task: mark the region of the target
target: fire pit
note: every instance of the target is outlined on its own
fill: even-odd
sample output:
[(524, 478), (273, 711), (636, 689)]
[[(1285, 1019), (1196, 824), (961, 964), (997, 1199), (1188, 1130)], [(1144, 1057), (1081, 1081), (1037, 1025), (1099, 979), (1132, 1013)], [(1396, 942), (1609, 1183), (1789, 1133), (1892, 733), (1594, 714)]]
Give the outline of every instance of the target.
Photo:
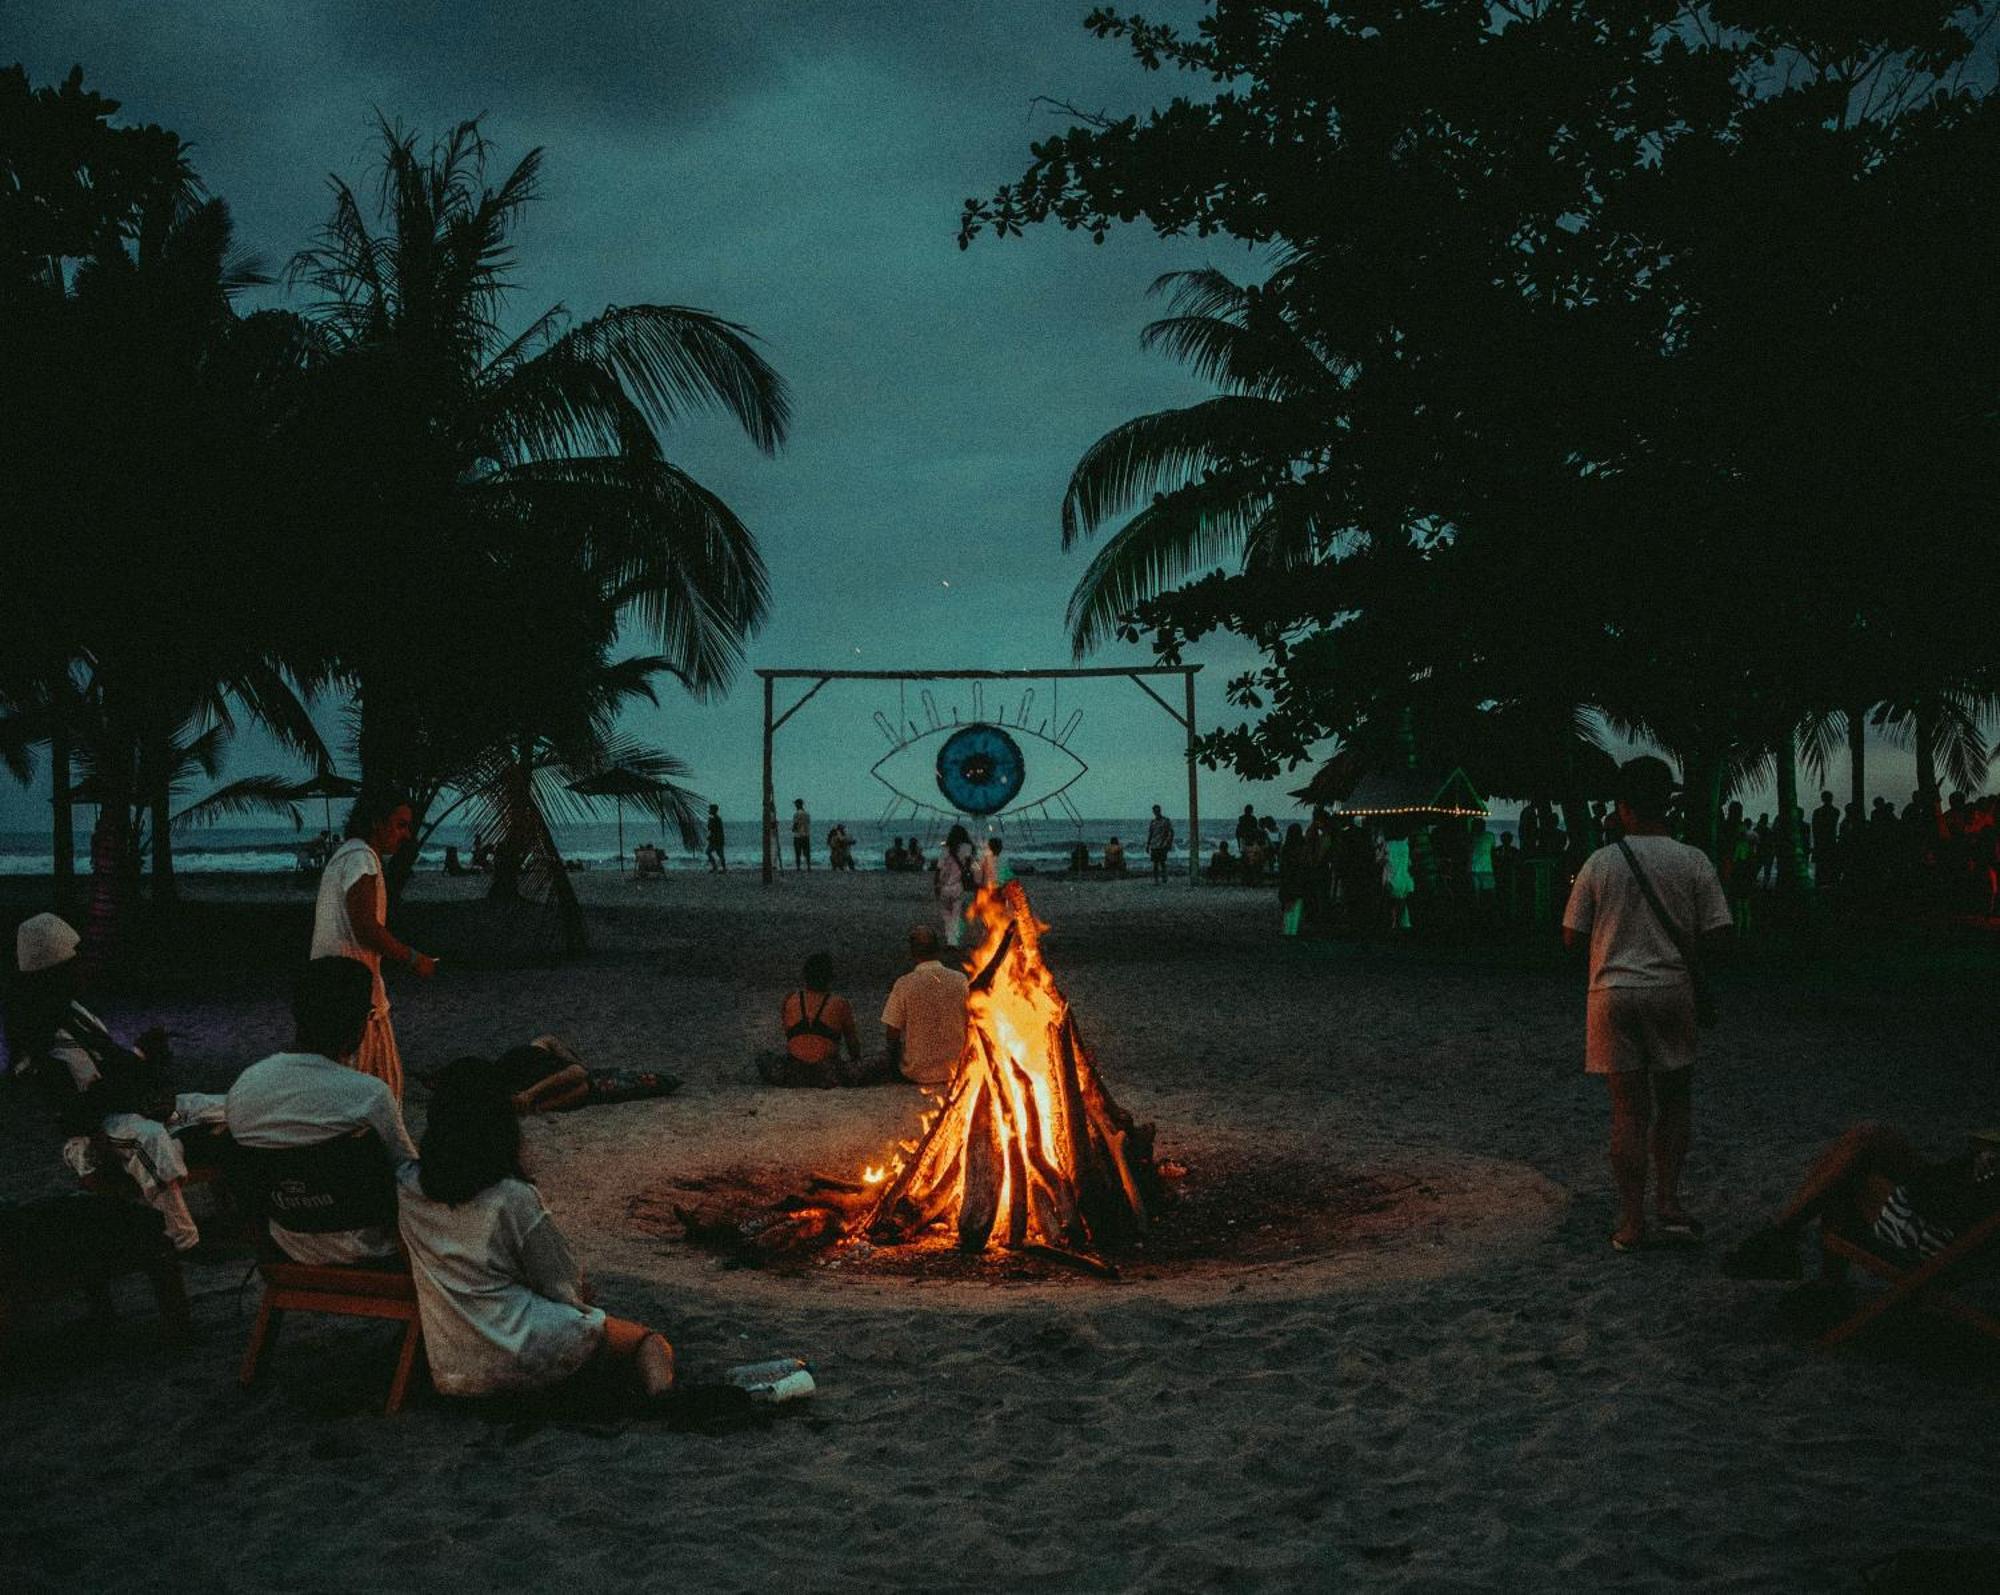
[(1138, 1123), (1113, 1100), (1040, 951), (1040, 930), (1019, 883), (980, 891), (974, 910), (985, 934), (972, 956), (966, 1045), (957, 1071), (917, 1135), (855, 1182), (815, 1175), (807, 1193), (779, 1202), (783, 1218), (746, 1235), (742, 1226), (675, 1209), (691, 1241), (714, 1249), (773, 1259), (865, 1239), (874, 1247), (903, 1246), (944, 1234), (967, 1254), (999, 1247), (1106, 1274), (1116, 1272), (1107, 1257), (1139, 1240), (1160, 1207), (1163, 1189), (1153, 1158), (1154, 1126)]
[(939, 1224), (955, 1231), (960, 1250), (1044, 1248), (1085, 1256), (1129, 1242), (1143, 1231), (1160, 1195), (1151, 1125), (1139, 1125), (1111, 1098), (1039, 948), (1039, 927), (1018, 882), (981, 894), (976, 907), (987, 932), (972, 960), (966, 1051), (938, 1110), (886, 1168), (866, 1170), (864, 1181), (880, 1188), (860, 1227), (875, 1244), (899, 1244)]

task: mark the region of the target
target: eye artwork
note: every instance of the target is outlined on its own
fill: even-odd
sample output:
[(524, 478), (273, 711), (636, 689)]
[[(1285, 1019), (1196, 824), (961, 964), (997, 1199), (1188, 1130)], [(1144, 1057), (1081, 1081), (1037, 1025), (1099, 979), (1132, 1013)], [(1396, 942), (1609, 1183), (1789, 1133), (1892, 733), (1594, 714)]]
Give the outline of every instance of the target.
[(896, 722), (878, 710), (873, 719), (891, 746), (870, 771), (892, 794), (882, 819), (885, 823), (905, 806), (913, 817), (920, 813), (984, 818), (1005, 812), (1037, 810), (1046, 818), (1052, 804), (1074, 821), (1079, 814), (1065, 794), (1088, 768), (1066, 745), (1083, 717), (1079, 709), (1052, 732), (1053, 714), (1035, 719), (1035, 689), (1025, 689), (1017, 706), (998, 704), (989, 715), (982, 683), (972, 684), (969, 717), (962, 720), (956, 704), (941, 712), (929, 688), (918, 695), (926, 727), (903, 713)]

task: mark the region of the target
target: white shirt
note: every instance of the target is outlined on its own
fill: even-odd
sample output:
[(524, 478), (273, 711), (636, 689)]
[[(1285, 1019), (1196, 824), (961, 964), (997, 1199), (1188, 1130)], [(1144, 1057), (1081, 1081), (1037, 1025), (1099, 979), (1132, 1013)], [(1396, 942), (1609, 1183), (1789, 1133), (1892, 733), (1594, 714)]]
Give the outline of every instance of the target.
[[(1590, 990), (1681, 985), (1689, 980), (1686, 964), (1646, 900), (1629, 863), (1615, 844), (1592, 852), (1580, 869), (1564, 917), (1565, 928), (1590, 937)], [(1684, 938), (1695, 942), (1707, 931), (1729, 927), (1733, 918), (1713, 865), (1703, 852), (1668, 836), (1627, 837), (1661, 904)]]
[(930, 959), (900, 977), (891, 989), (880, 1022), (900, 1032), (902, 1040), (902, 1073), (910, 1080), (924, 1084), (948, 1083), (957, 1070), (965, 1045), (967, 976)]
[(322, 872), (317, 898), (310, 957), (348, 957), (366, 965), (372, 973), (374, 1005), (378, 1011), (387, 1011), (389, 1006), (380, 970), (380, 954), (358, 941), (348, 907), (347, 892), (359, 881), (369, 876), (377, 877), (377, 891), (381, 891), (382, 860), (366, 840), (351, 838), (335, 851)]
[(562, 1234), (533, 1185), (515, 1178), (503, 1179), (464, 1202), (451, 1206), (424, 1195), (414, 1166), (399, 1179), (400, 1224), (416, 1284), (426, 1350), (436, 1387), (447, 1394), (470, 1395), (544, 1387), (572, 1374), (588, 1360), (602, 1340), (606, 1314), (581, 1302), (581, 1274)]
[[(292, 1052), (273, 1055), (245, 1069), (227, 1095), (225, 1112), (232, 1139), (249, 1148), (284, 1149), (315, 1145), (365, 1127), (373, 1129), (397, 1169), (415, 1162), (416, 1154), (395, 1099), (385, 1083), (318, 1054)], [(306, 1235), (271, 1223), (271, 1236), (290, 1257), (305, 1263), (346, 1263), (395, 1253), (394, 1235), (382, 1227)]]

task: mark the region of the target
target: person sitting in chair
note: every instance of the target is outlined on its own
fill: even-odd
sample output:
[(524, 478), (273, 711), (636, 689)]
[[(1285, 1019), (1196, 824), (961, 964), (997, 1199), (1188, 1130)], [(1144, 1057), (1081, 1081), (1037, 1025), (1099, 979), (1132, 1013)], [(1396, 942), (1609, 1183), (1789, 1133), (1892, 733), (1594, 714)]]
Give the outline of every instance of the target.
[(406, 1166), (399, 1178), (400, 1230), (409, 1255), (432, 1377), (439, 1392), (452, 1397), (552, 1388), (601, 1376), (626, 1384), (651, 1401), (667, 1396), (675, 1384), (675, 1354), (666, 1338), (642, 1323), (610, 1316), (592, 1304), (587, 1284), (558, 1226), (522, 1167), (520, 1122), (513, 1100), (499, 1085), (487, 1059), (459, 1058), (440, 1073), (428, 1113), (420, 1163)]
[[(232, 1140), (246, 1149), (280, 1151), (319, 1146), (362, 1130), (373, 1135), (384, 1157), (385, 1180), (416, 1156), (396, 1099), (385, 1082), (350, 1066), (368, 1025), (373, 1001), (372, 971), (354, 959), (326, 957), (312, 960), (300, 973), (293, 992), (294, 1049), (268, 1057), (244, 1070), (227, 1095), (227, 1114)], [(375, 1226), (313, 1234), (286, 1228), (273, 1217), (268, 1223), (271, 1240), (292, 1260), (312, 1264), (342, 1264), (385, 1259), (396, 1253), (393, 1231)]]
[[(1893, 1255), (1927, 1259), (1944, 1250), (1961, 1233), (2000, 1208), (2000, 1128), (1977, 1132), (1960, 1156), (1940, 1162), (1926, 1161), (1903, 1134), (1888, 1126), (1864, 1123), (1848, 1130), (1813, 1161), (1797, 1193), (1771, 1225), (1752, 1234), (1723, 1258), (1723, 1272), (1738, 1278), (1798, 1279), (1801, 1275), (1800, 1243), (1808, 1224), (1816, 1218), (1850, 1238)], [(1845, 1260), (1829, 1256), (1823, 1270), (1831, 1283), (1844, 1276)]]
[(6, 1032), (15, 1071), (34, 1084), (51, 1108), (64, 1138), (63, 1161), (80, 1178), (88, 1180), (110, 1170), (122, 1170), (142, 1200), (160, 1213), (168, 1239), (179, 1252), (193, 1249), (200, 1237), (182, 1189), (190, 1168), (180, 1134), (199, 1135), (202, 1127), (222, 1124), (225, 1100), (220, 1095), (173, 1092), (170, 1081), (171, 1056), (164, 1029), (150, 1028), (130, 1049), (120, 1045), (100, 1019), (82, 1004), (84, 981), (78, 933), (55, 913), (42, 913), (23, 922), (17, 931), (16, 980), (7, 997)]
[[(855, 1018), (848, 1000), (832, 993), (833, 967), (830, 955), (822, 950), (809, 956), (802, 967), (802, 986), (784, 997), (779, 1018), (786, 1041), (784, 1053), (764, 1055), (757, 1064), (765, 1083), (782, 1086), (832, 1087), (855, 1080), (861, 1055)], [(842, 1048), (848, 1068), (842, 1067)]]

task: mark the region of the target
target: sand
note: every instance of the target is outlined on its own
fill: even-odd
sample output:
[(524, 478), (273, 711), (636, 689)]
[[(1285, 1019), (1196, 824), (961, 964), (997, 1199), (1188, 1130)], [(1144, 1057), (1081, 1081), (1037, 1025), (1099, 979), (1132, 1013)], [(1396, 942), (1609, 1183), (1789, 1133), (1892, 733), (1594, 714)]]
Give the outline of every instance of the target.
[[(1811, 1150), (1857, 1116), (1889, 1118), (1941, 1153), (1972, 1123), (1994, 1120), (1991, 945), (1905, 942), (1871, 964), (1842, 940), (1812, 958), (1763, 954), (1727, 976), (1725, 1027), (1706, 1039), (1688, 1196), (1714, 1232), (1704, 1251), (1613, 1255), (1601, 1088), (1581, 1074), (1582, 976), (1545, 946), (1432, 948), (1280, 943), (1266, 896), (1231, 890), (1029, 881), (1049, 955), (1114, 1089), (1202, 1190), (1222, 1171), (1285, 1164), (1393, 1192), (1372, 1211), (1193, 1266), (1131, 1266), (1115, 1284), (1074, 1276), (911, 1281), (851, 1260), (786, 1277), (729, 1269), (674, 1237), (661, 1205), (691, 1180), (854, 1171), (915, 1123), (915, 1091), (770, 1092), (747, 1069), (805, 952), (830, 946), (869, 1039), (924, 883), (891, 876), (726, 877), (637, 884), (583, 875), (596, 950), (562, 969), (478, 969), (452, 954), (482, 944), (473, 885), (425, 877), (404, 911), (406, 933), (447, 960), (437, 981), (393, 990), (405, 1058), (422, 1069), (554, 1029), (596, 1064), (665, 1067), (688, 1081), (679, 1096), (535, 1121), (533, 1169), (608, 1305), (666, 1328), (694, 1374), (778, 1352), (811, 1358), (822, 1389), (765, 1429), (714, 1437), (671, 1433), (656, 1423), (501, 1418), (428, 1396), (392, 1420), (376, 1412), (391, 1356), (380, 1325), (292, 1323), (264, 1388), (245, 1396), (232, 1378), (256, 1297), (239, 1264), (193, 1268), (198, 1343), (179, 1359), (160, 1352), (142, 1289), (107, 1339), (86, 1333), (78, 1302), (30, 1305), (0, 1369), (0, 1582), (13, 1589), (1022, 1589), (1850, 1589), (1861, 1566), (1901, 1548), (2000, 1539), (2000, 1348), (1911, 1333), (1833, 1357), (1805, 1345), (1784, 1288), (1724, 1280), (1717, 1255), (1783, 1195)], [(194, 1077), (213, 1086), (285, 1039), (282, 961), (310, 915), (302, 883), (193, 881), (195, 969), (155, 966), (107, 1018), (165, 1018)], [(0, 1195), (59, 1188), (51, 1155), (7, 1105)], [(36, 906), (11, 882), (1, 920)]]

